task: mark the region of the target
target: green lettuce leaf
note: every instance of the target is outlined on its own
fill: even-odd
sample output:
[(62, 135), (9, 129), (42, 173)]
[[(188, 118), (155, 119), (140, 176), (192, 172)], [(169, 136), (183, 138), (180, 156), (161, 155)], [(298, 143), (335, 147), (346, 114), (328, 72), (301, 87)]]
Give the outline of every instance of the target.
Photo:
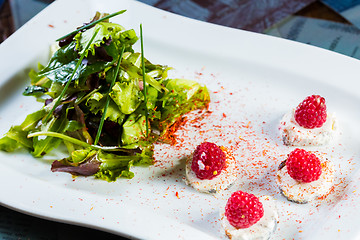
[(101, 151), (100, 150), (97, 157), (100, 162), (101, 162), (100, 166), (100, 170), (94, 175), (97, 179), (98, 178), (108, 181), (114, 181), (119, 177), (129, 178), (133, 178), (134, 174), (134, 173), (130, 171), (130, 170), (133, 165), (134, 161), (137, 161), (142, 157), (138, 156), (125, 156), (108, 153)]
[[(103, 114), (107, 95), (102, 94), (98, 92), (96, 92), (89, 97), (86, 103), (86, 106), (88, 106), (90, 111), (94, 114)], [(117, 104), (111, 99), (110, 100), (109, 105), (106, 113), (105, 120), (109, 120), (120, 124), (124, 121), (125, 117), (125, 114), (121, 112)]]
[[(142, 70), (140, 66), (141, 60), (141, 54), (137, 53), (132, 53), (134, 54), (127, 53), (124, 57), (121, 64), (121, 69), (123, 69), (131, 78), (136, 79), (143, 79), (142, 74)], [(165, 87), (160, 84), (162, 83), (154, 79), (151, 75), (147, 74), (146, 73), (145, 78), (146, 83), (150, 85), (160, 92), (164, 90), (165, 91), (167, 91)], [(144, 68), (148, 67), (149, 69), (150, 65), (146, 66), (146, 63)], [(155, 66), (156, 65), (152, 65), (150, 66)]]
[(69, 160), (73, 163), (78, 164), (85, 161), (85, 160), (90, 158), (96, 154), (97, 154), (97, 151), (90, 149), (78, 149), (80, 150), (75, 150), (71, 152), (71, 160)]
[(98, 47), (103, 44), (110, 38), (114, 41), (115, 41), (120, 37), (115, 34), (124, 30), (126, 30), (121, 25), (113, 23), (106, 22), (102, 22), (97, 24), (93, 27), (89, 29), (84, 32), (80, 32), (74, 37), (76, 41), (76, 48), (79, 52), (81, 54), (85, 49), (95, 32), (98, 31), (98, 32), (95, 38), (91, 44), (91, 45), (85, 54), (85, 57), (87, 57), (89, 52), (93, 55), (95, 55), (95, 47)]
[(8, 132), (6, 133), (4, 137), (0, 139), (0, 150), (11, 152), (15, 150), (20, 147), (23, 147), (28, 149), (31, 150), (33, 149), (33, 143), (32, 139), (27, 138), (29, 131), (35, 130), (36, 127), (39, 121), (45, 116), (46, 112), (43, 108), (40, 110), (35, 112), (28, 115), (25, 119), (21, 125), (16, 126), (12, 126)]
[(130, 114), (134, 112), (138, 107), (143, 100), (143, 96), (141, 91), (140, 91), (138, 82), (134, 78), (132, 81), (119, 83), (120, 82), (116, 82), (110, 93), (110, 96), (113, 100), (118, 106), (122, 113), (126, 114)]
[(131, 114), (123, 124), (123, 128), (122, 137), (121, 137), (123, 145), (127, 145), (132, 144), (137, 142), (145, 137), (146, 127), (146, 119), (144, 115), (140, 113), (140, 114), (136, 112), (132, 114)]
[(162, 105), (161, 116), (161, 126), (165, 127), (170, 125), (176, 121), (180, 116), (196, 109), (200, 109), (205, 107), (209, 104), (210, 100), (210, 96), (207, 88), (192, 80), (182, 79), (170, 79), (165, 81), (165, 85), (169, 92), (165, 93), (160, 100)]

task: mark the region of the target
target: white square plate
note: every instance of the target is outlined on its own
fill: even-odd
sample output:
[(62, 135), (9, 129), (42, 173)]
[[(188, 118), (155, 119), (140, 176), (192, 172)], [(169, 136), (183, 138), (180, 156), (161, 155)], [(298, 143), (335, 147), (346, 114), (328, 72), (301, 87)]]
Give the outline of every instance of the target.
[[(53, 220), (100, 229), (124, 236), (146, 239), (227, 239), (220, 225), (219, 209), (232, 191), (240, 189), (259, 195), (272, 195), (276, 200), (280, 216), (277, 230), (272, 239), (356, 239), (359, 235), (360, 198), (359, 193), (360, 120), (359, 61), (336, 53), (294, 42), (193, 20), (175, 15), (132, 0), (77, 0), (57, 0), (25, 25), (0, 45), (0, 134), (4, 134), (13, 124), (20, 124), (26, 115), (41, 107), (33, 98), (21, 96), (23, 88), (30, 83), (27, 75), (30, 68), (35, 68), (38, 62), (45, 64), (49, 58), (49, 47), (54, 40), (90, 20), (96, 11), (112, 13), (127, 8), (126, 13), (110, 20), (139, 32), (139, 24), (143, 23), (145, 55), (151, 62), (169, 65), (175, 69), (171, 75), (176, 77), (194, 79), (207, 85), (211, 93), (210, 115), (194, 123), (189, 121), (179, 133), (179, 140), (176, 146), (156, 145), (155, 166), (134, 168), (135, 176), (132, 180), (122, 179), (110, 183), (88, 177), (73, 178), (67, 173), (51, 173), (49, 159), (35, 159), (27, 152), (0, 153), (0, 201), (1, 205), (32, 215)], [(303, 205), (289, 202), (282, 197), (275, 183), (276, 168), (292, 149), (283, 145), (278, 133), (278, 125), (282, 116), (310, 94), (320, 94), (326, 98), (328, 110), (337, 114), (342, 134), (338, 141), (329, 146), (306, 148), (322, 154), (334, 162), (336, 167), (336, 182), (334, 190), (326, 199)], [(239, 181), (227, 191), (216, 196), (198, 193), (184, 183), (184, 158), (190, 154), (196, 145), (206, 140), (215, 142), (233, 149), (243, 173)]]

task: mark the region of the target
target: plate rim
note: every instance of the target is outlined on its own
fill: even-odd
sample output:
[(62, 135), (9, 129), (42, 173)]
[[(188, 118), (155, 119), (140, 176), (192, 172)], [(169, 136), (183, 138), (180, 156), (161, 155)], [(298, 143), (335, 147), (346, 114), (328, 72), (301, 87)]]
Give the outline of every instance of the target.
[[(223, 31), (229, 34), (233, 34), (237, 37), (243, 37), (247, 41), (251, 41), (253, 45), (265, 40), (269, 45), (277, 48), (276, 50), (272, 50), (264, 51), (266, 49), (263, 45), (260, 50), (264, 52), (267, 56), (258, 63), (267, 66), (274, 66), (268, 62), (271, 54), (275, 53), (278, 49), (280, 44), (283, 48), (288, 49), (294, 48), (295, 53), (303, 52), (304, 56), (302, 56), (290, 63), (284, 62), (290, 72), (294, 71), (301, 74), (295, 66), (306, 60), (305, 55), (310, 52), (318, 55), (314, 61), (328, 60), (331, 58), (330, 65), (324, 64), (319, 64), (320, 69), (320, 73), (330, 67), (333, 77), (330, 81), (336, 86), (341, 85), (336, 82), (336, 77), (340, 76), (340, 72), (336, 67), (340, 62), (346, 64), (346, 70), (350, 79), (354, 79), (352, 75), (356, 73), (354, 67), (360, 67), (360, 61), (337, 53), (311, 46), (274, 37), (226, 27), (214, 24), (191, 19), (157, 9), (142, 3), (132, 0), (125, 0), (124, 3), (130, 6), (139, 6), (140, 9), (146, 11), (152, 8), (154, 12), (163, 14), (154, 20), (159, 22), (163, 21), (162, 16), (166, 16), (168, 20), (175, 22), (185, 21), (187, 26), (190, 22), (197, 30), (205, 27), (211, 29), (211, 31)], [(0, 45), (0, 58), (5, 59), (4, 53), (7, 47), (14, 47), (12, 41), (18, 38), (31, 29), (34, 22), (42, 21), (50, 10), (62, 5), (65, 5), (72, 0), (57, 0), (45, 9), (12, 35)], [(58, 221), (81, 225), (79, 222), (74, 222), (71, 220), (64, 220), (56, 217), (52, 218), (41, 213), (24, 210), (23, 202), (19, 201), (16, 205), (10, 203), (11, 198), (6, 199), (6, 195), (1, 195), (5, 197), (0, 197), (0, 204), (24, 213), (54, 221)], [(90, 224), (86, 226), (105, 231), (114, 232), (118, 234), (130, 237), (125, 231), (110, 229), (104, 225), (97, 227)], [(210, 238), (202, 232), (189, 226), (183, 226), (180, 232), (184, 230)], [(136, 229), (132, 229), (131, 235), (140, 238), (152, 238), (148, 235), (144, 235)], [(359, 98), (360, 95), (353, 86), (348, 86), (344, 88)], [(280, 57), (280, 61), (284, 61), (292, 58), (291, 54), (284, 53), (284, 56)], [(251, 62), (255, 61), (259, 54), (257, 53), (252, 56), (248, 56), (247, 60)], [(6, 179), (11, 177), (11, 169), (7, 167), (9, 174), (3, 175), (0, 179)], [(0, 81), (0, 87), (10, 79), (4, 79), (4, 81)], [(9, 188), (2, 183), (0, 185), (0, 189)], [(311, 63), (305, 63), (305, 68)], [(313, 78), (318, 78), (317, 73)], [(25, 177), (20, 174), (18, 177)], [(95, 0), (90, 2), (94, 4)], [(88, 1), (82, 0), (83, 3)], [(50, 36), (49, 40), (54, 37)], [(110, 0), (108, 2), (116, 2)], [(83, 207), (90, 207), (88, 205)], [(1, 73), (2, 68), (0, 68)], [(157, 237), (156, 239), (161, 239)]]

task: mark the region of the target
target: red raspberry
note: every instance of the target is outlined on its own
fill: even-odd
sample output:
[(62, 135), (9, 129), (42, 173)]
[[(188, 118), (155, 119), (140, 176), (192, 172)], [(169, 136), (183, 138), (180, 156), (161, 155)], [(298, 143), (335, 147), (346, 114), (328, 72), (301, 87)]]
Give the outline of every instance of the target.
[(237, 191), (232, 194), (230, 198), (229, 198), (225, 207), (225, 215), (227, 219), (231, 225), (238, 229), (241, 228), (247, 228), (253, 225), (259, 221), (263, 217), (264, 213), (263, 206), (262, 204), (256, 196), (252, 194), (240, 191)]
[(287, 161), (286, 159), (286, 164), (287, 170), (290, 176), (294, 179), (301, 182), (311, 182), (319, 179), (320, 175), (321, 175), (322, 171), (321, 163), (319, 159), (315, 154), (307, 152), (306, 150), (300, 149), (297, 148), (289, 154)]
[(320, 127), (325, 123), (327, 116), (325, 100), (324, 98), (318, 95), (313, 95), (305, 98), (296, 108), (294, 116), (297, 123), (301, 126), (305, 128), (311, 129)]
[(212, 179), (216, 176), (220, 174), (222, 170), (225, 166), (226, 158), (225, 154), (216, 144), (208, 142), (201, 143), (203, 144), (198, 145), (193, 154), (193, 158), (191, 168), (195, 173), (198, 178), (203, 180), (206, 179)]

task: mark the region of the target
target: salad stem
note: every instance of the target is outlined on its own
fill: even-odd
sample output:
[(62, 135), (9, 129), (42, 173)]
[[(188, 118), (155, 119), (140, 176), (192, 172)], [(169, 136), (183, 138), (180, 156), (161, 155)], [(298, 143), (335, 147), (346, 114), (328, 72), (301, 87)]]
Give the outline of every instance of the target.
[(50, 111), (47, 115), (44, 121), (46, 123), (54, 111), (55, 109), (59, 104), (64, 95), (68, 88), (77, 70), (82, 62), (83, 58), (85, 57), (86, 51), (90, 46), (93, 41), (99, 30), (98, 28), (94, 33), (91, 39), (88, 43), (86, 47), (80, 57), (70, 77), (61, 93), (57, 99), (54, 105)]
[(27, 137), (30, 138), (38, 136), (47, 136), (59, 138), (63, 140), (74, 144), (85, 148), (89, 148), (97, 150), (112, 151), (124, 151), (124, 152), (128, 149), (123, 149), (116, 146), (104, 146), (104, 147), (96, 145), (91, 145), (85, 142), (80, 140), (61, 133), (45, 131), (46, 132), (35, 132), (30, 134), (29, 133)]
[(116, 80), (119, 73), (120, 66), (123, 54), (125, 49), (125, 45), (123, 45), (121, 51), (120, 55), (117, 62), (116, 72), (114, 77), (111, 83), (108, 93), (105, 105), (103, 114), (98, 128), (97, 134), (95, 139), (94, 144), (95, 145), (98, 143), (102, 130), (106, 115), (107, 110), (110, 102), (110, 93), (114, 85)]
[(82, 147), (87, 148), (91, 147), (91, 145), (85, 142), (75, 138), (68, 136), (67, 135), (55, 132), (36, 132), (28, 135), (27, 137), (30, 138), (43, 135), (53, 137), (59, 138), (77, 145)]
[(145, 69), (144, 52), (143, 41), (142, 24), (140, 24), (140, 31), (141, 49), (141, 63), (142, 67), (143, 83), (143, 91), (145, 106), (145, 110), (146, 128), (146, 137), (150, 136), (149, 135), (149, 128), (148, 117), (147, 100), (147, 93)]
[(122, 10), (117, 12), (116, 12), (112, 14), (106, 16), (93, 22), (86, 25), (75, 30), (68, 34), (64, 35), (64, 36), (57, 39), (56, 40), (56, 41), (60, 41), (61, 40), (78, 32), (93, 26), (96, 24), (105, 20), (121, 14), (125, 12), (126, 12), (126, 10)]
[(86, 100), (92, 95), (97, 92), (102, 88), (100, 87), (98, 88), (97, 88), (93, 90), (89, 93), (84, 96), (80, 99), (77, 101), (76, 99), (75, 103), (79, 105), (80, 103)]

